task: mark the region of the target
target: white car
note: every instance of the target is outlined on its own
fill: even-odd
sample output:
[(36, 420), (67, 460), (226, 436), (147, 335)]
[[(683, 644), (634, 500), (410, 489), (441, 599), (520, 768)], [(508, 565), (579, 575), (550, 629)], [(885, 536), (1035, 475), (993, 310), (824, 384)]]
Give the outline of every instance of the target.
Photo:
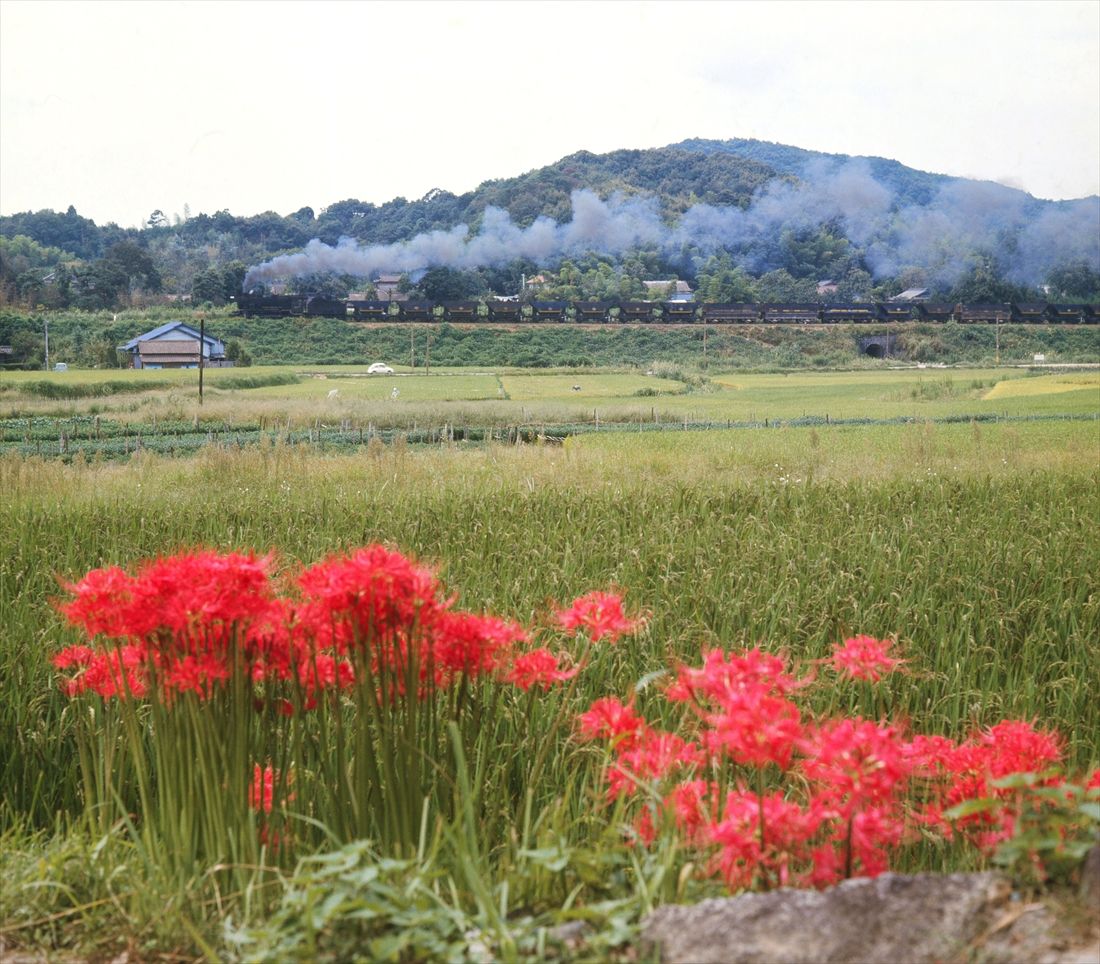
[(391, 374), (395, 371), (391, 367), (383, 363), (379, 362), (371, 364), (368, 368), (368, 374)]

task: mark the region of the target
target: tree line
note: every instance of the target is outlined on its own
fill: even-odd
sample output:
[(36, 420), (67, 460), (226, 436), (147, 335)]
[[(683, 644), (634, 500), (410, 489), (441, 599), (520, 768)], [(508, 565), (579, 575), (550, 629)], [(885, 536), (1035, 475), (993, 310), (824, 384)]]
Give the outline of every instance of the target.
[[(464, 223), (476, 233), (487, 205), (502, 207), (521, 228), (539, 217), (568, 220), (571, 192), (583, 187), (605, 197), (615, 193), (656, 198), (662, 215), (670, 222), (694, 204), (747, 208), (765, 183), (794, 179), (793, 160), (778, 152), (776, 145), (758, 145), (758, 159), (717, 151), (664, 149), (593, 154), (581, 152), (519, 177), (490, 181), (461, 196), (437, 188), (415, 202), (398, 197), (381, 205), (348, 198), (318, 211), (306, 206), (286, 215), (268, 212), (242, 218), (226, 211), (168, 216), (159, 208), (139, 227), (99, 225), (74, 210), (26, 212), (0, 217), (0, 304), (24, 308), (109, 310), (177, 303), (223, 305), (238, 291), (247, 266), (299, 249), (314, 237), (331, 245), (346, 237), (367, 244), (387, 244)], [(928, 298), (956, 301), (1100, 301), (1100, 273), (1086, 260), (1059, 265), (1046, 280), (1046, 292), (1012, 283), (992, 251), (970, 251), (967, 267), (950, 283), (934, 280), (920, 264), (900, 269), (894, 277), (872, 277), (862, 248), (836, 222), (798, 230), (782, 230), (754, 244), (751, 272), (745, 269), (744, 252), (709, 253), (687, 248), (674, 254), (642, 246), (618, 258), (593, 253), (546, 266), (518, 259), (506, 264), (463, 271), (442, 267), (401, 279), (401, 291), (440, 302), (503, 295), (556, 300), (639, 299), (655, 295), (645, 280), (689, 281), (701, 301), (844, 301), (886, 298), (910, 287), (928, 287)], [(369, 279), (325, 275), (293, 279), (286, 290), (339, 297), (376, 294)], [(915, 172), (893, 162), (881, 162), (910, 199), (929, 189)]]

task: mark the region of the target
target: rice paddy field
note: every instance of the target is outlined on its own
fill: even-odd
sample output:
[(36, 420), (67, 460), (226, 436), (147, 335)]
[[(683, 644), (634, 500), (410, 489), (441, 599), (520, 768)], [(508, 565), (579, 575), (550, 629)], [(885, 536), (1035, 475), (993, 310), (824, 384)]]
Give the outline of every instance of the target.
[[(605, 783), (618, 751), (581, 738), (580, 715), (612, 696), (668, 731), (686, 732), (695, 716), (664, 696), (679, 667), (700, 665), (706, 650), (781, 653), (814, 680), (800, 697), (805, 717), (889, 720), (905, 731), (963, 741), (1010, 719), (1057, 733), (1065, 772), (1083, 775), (1100, 765), (1100, 384), (1096, 371), (911, 370), (777, 375), (619, 371), (445, 371), (372, 377), (348, 368), (209, 370), (200, 407), (193, 372), (3, 373), (0, 388), (0, 955), (182, 960), (627, 958), (639, 917), (656, 904), (736, 890), (734, 878), (708, 871), (708, 853), (659, 820), (653, 837), (638, 843), (639, 799), (661, 802), (657, 775), (615, 798)], [(135, 708), (90, 694), (68, 697), (50, 657), (83, 639), (56, 608), (86, 572), (196, 550), (271, 553), (271, 577), (286, 581), (320, 560), (378, 542), (433, 567), (454, 607), (515, 620), (573, 676), (527, 690), (473, 677), (399, 714), (347, 692), (316, 712), (218, 725), (231, 702), (180, 697), (191, 722), (182, 726), (169, 703)], [(638, 628), (612, 644), (568, 633), (554, 615), (591, 590), (617, 591)], [(889, 641), (904, 665), (877, 684), (832, 678), (827, 665), (838, 642), (862, 634)], [(890, 857), (893, 869), (937, 871), (985, 866), (988, 856), (921, 829), (906, 835)], [(253, 815), (238, 829), (211, 800), (237, 792)], [(255, 761), (261, 805), (227, 760)], [(554, 928), (581, 920), (589, 930), (583, 949), (562, 941)], [(795, 798), (775, 767), (750, 778)], [(369, 717), (378, 724), (352, 752), (353, 722)], [(501, 428), (465, 442), (464, 428)]]

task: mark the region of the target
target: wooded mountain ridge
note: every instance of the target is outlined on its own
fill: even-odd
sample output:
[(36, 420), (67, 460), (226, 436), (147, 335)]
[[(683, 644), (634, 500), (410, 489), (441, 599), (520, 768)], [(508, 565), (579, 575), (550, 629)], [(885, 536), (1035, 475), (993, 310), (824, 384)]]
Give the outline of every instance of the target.
[[(918, 171), (888, 159), (830, 155), (762, 141), (689, 139), (665, 148), (593, 154), (583, 151), (516, 177), (489, 181), (462, 195), (435, 188), (416, 201), (399, 198), (380, 204), (346, 198), (316, 212), (308, 206), (286, 215), (268, 212), (243, 218), (224, 211), (171, 218), (158, 209), (141, 229), (97, 224), (74, 210), (27, 212), (0, 217), (0, 297), (12, 304), (98, 308), (185, 297), (219, 304), (237, 291), (248, 266), (300, 249), (314, 239), (331, 246), (348, 237), (361, 245), (395, 245), (430, 231), (447, 231), (465, 223), (476, 236), (489, 206), (502, 209), (519, 229), (545, 217), (560, 224), (570, 221), (577, 191), (587, 191), (602, 199), (649, 199), (663, 224), (705, 224), (678, 245), (643, 243), (628, 251), (569, 251), (545, 264), (523, 259), (459, 268), (433, 263), (407, 277), (406, 288), (439, 298), (518, 293), (523, 275), (543, 274), (546, 297), (637, 297), (645, 279), (684, 278), (710, 299), (798, 299), (818, 296), (820, 282), (832, 281), (829, 297), (882, 297), (914, 285), (963, 300), (1021, 300), (1045, 296), (1094, 301), (1100, 293), (1100, 197), (1064, 202), (1044, 201), (1002, 185)], [(288, 279), (291, 288), (339, 294), (369, 285), (370, 278), (300, 276)]]

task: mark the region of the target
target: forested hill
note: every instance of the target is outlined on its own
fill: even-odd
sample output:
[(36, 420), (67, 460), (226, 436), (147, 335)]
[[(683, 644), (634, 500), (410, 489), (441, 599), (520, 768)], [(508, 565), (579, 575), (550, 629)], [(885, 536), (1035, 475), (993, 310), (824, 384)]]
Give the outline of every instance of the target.
[[(753, 160), (769, 167), (777, 172), (793, 176), (801, 176), (813, 164), (836, 165), (856, 161), (865, 163), (870, 173), (875, 179), (889, 188), (903, 203), (927, 205), (934, 199), (938, 191), (949, 183), (967, 179), (913, 169), (895, 160), (879, 157), (856, 157), (849, 155), (828, 153), (765, 141), (737, 138), (722, 140), (691, 138), (669, 146), (673, 150), (696, 152), (706, 156), (727, 155)], [(1020, 193), (1009, 187), (1005, 191)]]
[(317, 213), (307, 206), (283, 217), (271, 211), (249, 217), (233, 216), (230, 212), (202, 213), (175, 224), (160, 211), (152, 213), (148, 224), (140, 232), (110, 224), (100, 227), (71, 208), (66, 212), (38, 211), (0, 217), (0, 237), (26, 236), (41, 245), (57, 248), (83, 260), (102, 256), (110, 245), (126, 239), (152, 243), (167, 236), (191, 243), (222, 241), (228, 236), (264, 255), (302, 246), (314, 237), (333, 245), (342, 237), (353, 237), (365, 243), (389, 243), (404, 240), (426, 230), (447, 229), (466, 222), (475, 229), (483, 211), (489, 204), (506, 209), (517, 224), (525, 227), (541, 214), (562, 222), (570, 218), (570, 192), (584, 187), (605, 198), (615, 192), (658, 197), (669, 217), (700, 201), (719, 206), (747, 204), (755, 192), (777, 175), (766, 164), (727, 153), (707, 154), (668, 148), (647, 150), (624, 150), (598, 155), (583, 151), (516, 177), (488, 181), (460, 196), (439, 188), (414, 201), (399, 197), (379, 205), (353, 198), (336, 202)]
[[(909, 286), (927, 287), (934, 296), (962, 300), (1030, 300), (1044, 283), (1051, 299), (1093, 301), (1100, 295), (1100, 199), (1052, 203), (997, 184), (917, 171), (889, 159), (830, 155), (762, 141), (691, 139), (666, 148), (577, 154), (515, 177), (491, 181), (461, 196), (439, 188), (414, 201), (399, 197), (379, 205), (350, 197), (322, 209), (240, 216), (225, 210), (194, 215), (153, 211), (141, 229), (97, 224), (73, 209), (0, 216), (0, 305), (112, 308), (182, 296), (218, 304), (239, 290), (247, 268), (320, 240), (330, 246), (347, 237), (366, 245), (387, 245), (466, 223), (476, 235), (487, 206), (502, 208), (520, 231), (543, 215), (562, 225), (573, 218), (571, 195), (581, 189), (609, 204), (602, 214), (633, 226), (649, 218), (636, 248), (567, 247), (546, 257), (432, 266), (436, 297), (476, 297), (517, 292), (522, 274), (543, 273), (547, 280), (538, 297), (641, 297), (644, 279), (686, 279), (712, 300), (811, 300), (825, 278), (836, 283), (830, 297), (848, 299), (889, 296)], [(301, 273), (288, 279), (290, 287), (341, 296), (368, 283), (361, 278)], [(621, 202), (639, 197), (657, 200), (651, 214)], [(414, 285), (423, 273), (409, 270)]]

